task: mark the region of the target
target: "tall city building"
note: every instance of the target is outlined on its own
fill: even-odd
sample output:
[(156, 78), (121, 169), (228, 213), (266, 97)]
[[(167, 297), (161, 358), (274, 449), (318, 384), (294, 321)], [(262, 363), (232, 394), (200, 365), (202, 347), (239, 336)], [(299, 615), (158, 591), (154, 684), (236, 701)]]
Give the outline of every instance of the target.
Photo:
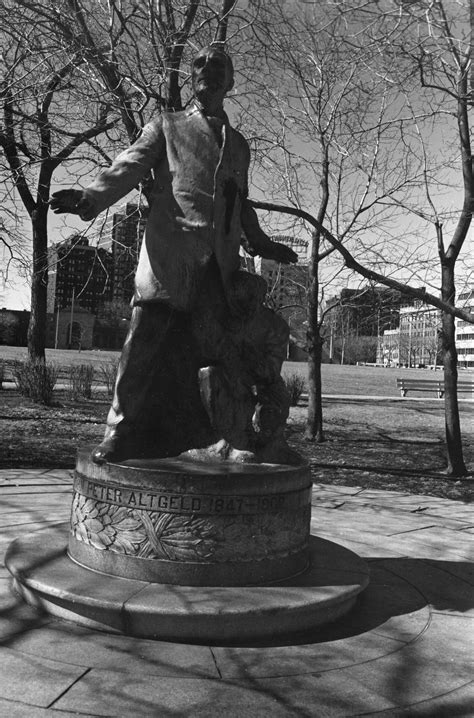
[[(347, 363), (366, 362), (370, 363), (379, 362), (377, 357), (380, 338), (385, 331), (398, 329), (401, 300), (401, 293), (386, 287), (368, 284), (357, 289), (345, 288), (336, 296), (328, 300), (326, 307), (323, 328), (330, 357), (335, 362)], [(394, 353), (390, 345), (390, 356)]]
[(112, 285), (112, 298), (114, 303), (129, 303), (133, 295), (134, 289), (134, 277), (143, 235), (146, 224), (146, 211), (132, 203), (127, 203), (125, 211), (113, 214), (112, 241), (113, 272)]
[[(467, 368), (474, 367), (474, 324), (460, 319), (456, 318), (456, 341), (458, 357), (458, 365)], [(458, 306), (470, 312), (474, 312), (474, 288), (470, 288), (460, 293), (458, 301)]]
[(440, 360), (439, 351), (440, 311), (420, 300), (415, 300), (412, 305), (401, 306), (399, 310), (399, 328), (391, 330), (387, 330), (380, 336), (377, 357), (377, 362), (389, 366), (405, 366), (409, 367), (432, 366), (438, 365)]
[(298, 256), (298, 263), (289, 265), (279, 264), (274, 261), (258, 257), (255, 260), (255, 271), (266, 280), (268, 287), (268, 301), (271, 307), (278, 310), (290, 305), (302, 305), (306, 308), (306, 299), (308, 272), (308, 241), (288, 236), (273, 236), (272, 240), (289, 246)]
[(399, 342), (399, 362), (411, 366), (438, 365), (439, 345), (440, 311), (434, 307), (426, 304), (417, 299), (411, 306), (404, 306), (400, 308)]
[(333, 333), (357, 336), (379, 336), (383, 331), (396, 328), (399, 323), (399, 312), (402, 301), (400, 292), (381, 286), (366, 285), (357, 289), (343, 288), (339, 296), (331, 298), (328, 302), (328, 323), (331, 323)]
[(112, 257), (111, 253), (104, 249), (90, 245), (87, 238), (79, 234), (75, 234), (63, 241), (49, 248), (49, 269), (47, 310), (51, 313), (63, 310), (73, 304), (80, 306), (93, 314), (97, 314), (98, 310), (103, 304), (111, 299)]
[(306, 342), (307, 321), (308, 261), (309, 241), (289, 236), (272, 236), (273, 241), (285, 244), (295, 251), (298, 256), (298, 263), (289, 265), (279, 264), (275, 261), (257, 257), (254, 260), (255, 271), (265, 279), (268, 285), (267, 304), (281, 315), (287, 322), (290, 328), (290, 339), (289, 356), (296, 356), (297, 348), (304, 349)]

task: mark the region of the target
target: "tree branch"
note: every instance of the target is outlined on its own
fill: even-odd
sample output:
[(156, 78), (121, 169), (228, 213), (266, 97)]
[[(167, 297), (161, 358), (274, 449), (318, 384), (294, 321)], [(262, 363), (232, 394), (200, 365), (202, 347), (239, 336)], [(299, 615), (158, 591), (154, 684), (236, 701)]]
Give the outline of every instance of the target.
[(224, 43), (227, 37), (228, 21), (230, 15), (236, 3), (236, 0), (222, 0), (222, 4), (220, 13), (219, 18), (219, 22), (218, 27), (215, 38), (215, 41)]
[(368, 279), (385, 285), (413, 298), (420, 299), (424, 302), (430, 304), (447, 313), (474, 324), (474, 314), (450, 304), (420, 288), (412, 287), (367, 268), (360, 264), (340, 241), (310, 214), (298, 208), (271, 203), (248, 200), (255, 209), (285, 213), (299, 217), (307, 222), (321, 233), (321, 234), (343, 257), (346, 266)]
[(18, 147), (15, 140), (15, 125), (12, 107), (11, 89), (7, 88), (4, 92), (4, 112), (5, 132), (0, 134), (0, 143), (5, 153), (9, 165), (12, 172), (13, 180), (15, 186), (30, 217), (37, 206), (28, 186), (18, 153)]
[(102, 122), (82, 133), (77, 134), (69, 144), (65, 147), (56, 155), (52, 159), (55, 168), (62, 162), (70, 156), (74, 150), (84, 142), (87, 142), (100, 134), (113, 128), (116, 124), (117, 120), (106, 123)]

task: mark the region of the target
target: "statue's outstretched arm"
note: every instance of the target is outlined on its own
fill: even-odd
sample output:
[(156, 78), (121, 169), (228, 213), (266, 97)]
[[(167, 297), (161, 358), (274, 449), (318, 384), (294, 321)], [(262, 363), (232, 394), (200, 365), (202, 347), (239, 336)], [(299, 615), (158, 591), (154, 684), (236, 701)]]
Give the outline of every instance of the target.
[(242, 206), (241, 218), (242, 227), (245, 234), (245, 238), (242, 242), (243, 248), (252, 256), (258, 255), (264, 258), (273, 260), (280, 263), (285, 264), (296, 263), (298, 259), (297, 255), (291, 248), (286, 245), (272, 241), (260, 227), (257, 215), (254, 209), (251, 205), (248, 199), (244, 199)]
[(85, 189), (73, 189), (61, 190), (53, 194), (49, 204), (55, 214), (66, 213), (78, 214), (85, 222), (93, 219), (102, 211), (116, 202), (134, 189), (153, 167), (157, 165), (165, 152), (165, 139), (163, 135), (161, 117), (145, 126), (136, 142), (117, 156), (111, 166), (102, 170), (92, 183)]

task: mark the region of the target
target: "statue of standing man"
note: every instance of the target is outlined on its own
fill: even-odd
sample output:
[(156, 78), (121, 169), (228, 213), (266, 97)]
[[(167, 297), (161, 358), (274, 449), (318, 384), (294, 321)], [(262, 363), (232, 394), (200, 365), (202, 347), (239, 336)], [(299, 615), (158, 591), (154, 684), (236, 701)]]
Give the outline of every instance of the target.
[[(50, 204), (55, 213), (70, 212), (89, 222), (137, 186), (153, 170), (154, 181), (150, 199), (150, 209), (136, 273), (131, 326), (120, 359), (113, 401), (108, 416), (104, 439), (92, 452), (96, 464), (139, 456), (167, 456), (202, 448), (238, 461), (254, 454), (255, 442), (252, 413), (257, 400), (241, 345), (230, 325), (241, 313), (235, 284), (240, 268), (239, 249), (242, 242), (247, 252), (284, 263), (296, 262), (298, 256), (287, 246), (272, 242), (260, 228), (256, 214), (247, 199), (250, 150), (244, 137), (231, 127), (222, 102), (234, 84), (232, 61), (220, 45), (212, 45), (199, 51), (192, 64), (193, 101), (184, 111), (162, 113), (147, 124), (134, 144), (123, 152), (84, 190), (63, 190), (54, 194)], [(243, 409), (225, 408), (232, 396)], [(236, 415), (222, 428), (217, 417)]]

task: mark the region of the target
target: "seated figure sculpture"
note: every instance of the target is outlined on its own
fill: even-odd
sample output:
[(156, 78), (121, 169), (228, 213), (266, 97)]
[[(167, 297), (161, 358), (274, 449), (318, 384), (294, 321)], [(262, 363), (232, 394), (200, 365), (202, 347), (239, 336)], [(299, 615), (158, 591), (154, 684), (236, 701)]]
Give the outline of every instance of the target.
[(260, 276), (241, 271), (234, 274), (233, 289), (238, 304), (247, 311), (243, 321), (233, 318), (234, 331), (238, 338), (243, 366), (252, 384), (256, 404), (253, 419), (253, 425), (256, 432), (256, 445), (264, 451), (264, 455), (270, 459), (276, 447), (280, 455), (283, 450), (288, 456), (292, 453), (284, 441), (283, 432), (289, 414), (290, 398), (281, 374), (282, 365), (287, 355), (290, 334), (288, 325), (284, 319), (264, 305), (267, 292), (267, 285), (264, 279)]
[[(211, 423), (218, 431), (224, 429), (224, 434), (232, 439), (231, 443), (238, 446), (245, 445), (250, 451), (238, 453), (240, 460), (255, 460), (267, 463), (299, 464), (301, 460), (298, 454), (289, 448), (284, 437), (284, 428), (289, 414), (290, 398), (280, 372), (288, 351), (289, 327), (283, 318), (264, 305), (267, 292), (267, 283), (261, 276), (244, 271), (235, 271), (228, 291), (232, 306), (239, 308), (239, 314), (223, 315), (225, 322), (215, 329), (215, 324), (220, 320), (218, 311), (206, 312), (206, 306), (198, 306), (196, 314), (198, 321), (193, 326), (193, 333), (202, 357), (212, 350), (214, 359), (210, 366), (203, 366), (199, 372), (201, 397)], [(204, 450), (195, 449), (184, 453), (183, 457), (207, 459), (219, 456), (227, 459), (228, 442), (222, 441)], [(206, 348), (209, 338), (222, 337), (223, 342), (215, 341)]]
[(199, 447), (205, 458), (216, 457), (238, 461), (253, 460), (258, 442), (252, 421), (258, 397), (252, 387), (259, 383), (249, 375), (248, 362), (241, 357), (245, 328), (237, 337), (232, 329), (234, 320), (246, 314), (233, 287), (240, 266), (239, 251), (241, 242), (248, 252), (283, 263), (297, 262), (297, 256), (288, 246), (273, 242), (262, 230), (248, 198), (249, 147), (242, 135), (231, 127), (223, 108), (224, 97), (233, 86), (233, 66), (230, 58), (219, 44), (202, 49), (193, 60), (192, 73), (193, 101), (184, 111), (163, 113), (149, 122), (133, 145), (120, 154), (86, 189), (61, 190), (53, 195), (50, 206), (55, 213), (70, 212), (89, 222), (137, 186), (152, 170), (154, 177), (149, 214), (136, 274), (131, 323), (120, 360), (112, 403), (102, 443), (93, 450), (92, 457), (97, 464), (140, 456), (173, 456)]

